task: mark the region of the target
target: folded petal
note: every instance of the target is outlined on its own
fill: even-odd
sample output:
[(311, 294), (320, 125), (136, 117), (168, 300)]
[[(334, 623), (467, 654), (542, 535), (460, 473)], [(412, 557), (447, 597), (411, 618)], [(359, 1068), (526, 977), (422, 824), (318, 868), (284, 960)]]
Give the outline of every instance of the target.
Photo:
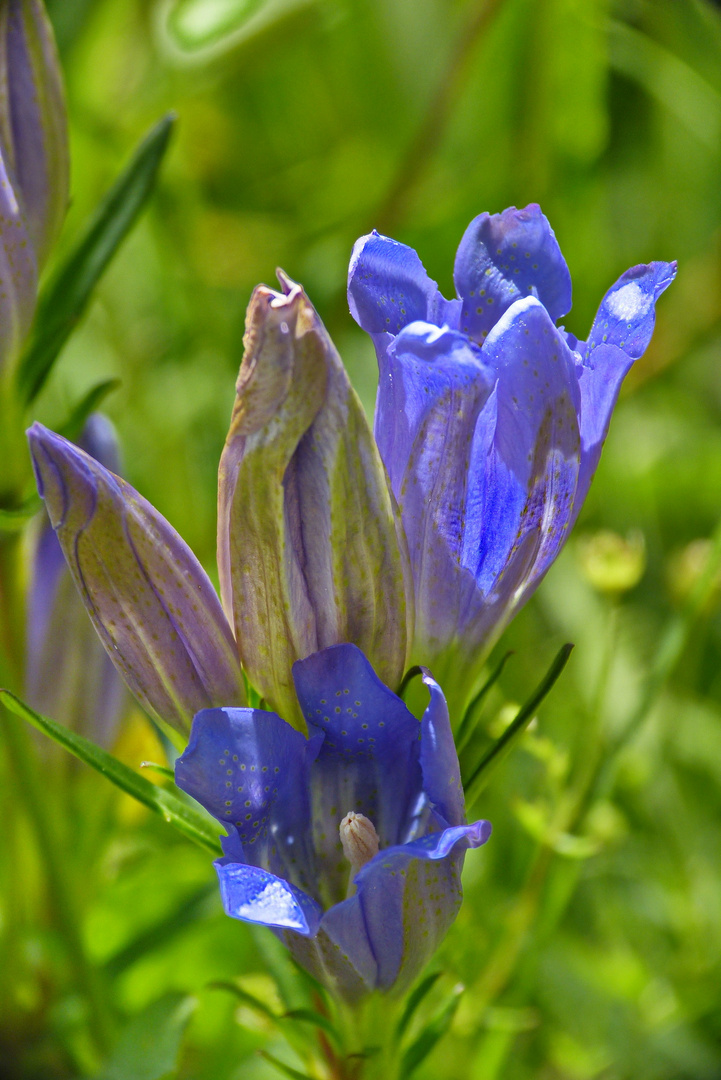
[[(436, 949), (457, 914), (462, 897), (460, 876), (465, 849), (486, 843), (491, 831), (489, 822), (477, 822), (472, 825), (443, 830), (407, 844), (383, 850), (361, 870), (355, 879), (357, 890), (355, 895), (324, 914), (320, 928), (338, 947), (339, 954), (349, 959), (366, 984), (372, 979), (371, 988), (403, 993)], [(375, 972), (368, 962), (369, 955), (375, 959)]]
[(133, 693), (148, 710), (160, 720), (181, 731), (188, 731), (193, 714), (215, 704), (244, 703), (244, 690), (232, 634), (211, 583), (192, 552), (162, 516), (130, 486), (65, 439), (35, 423), (28, 433), (38, 485), (74, 580), (104, 646)]
[(449, 826), (465, 826), (465, 805), (458, 758), (452, 731), (447, 703), (441, 688), (428, 670), (423, 669), (423, 680), (430, 692), (430, 700), (421, 722), (420, 762), (423, 776), (423, 789), (433, 808)]
[(232, 858), (224, 857), (215, 861), (224, 911), (230, 916), (248, 922), (276, 928), (292, 930), (301, 935), (314, 935), (317, 931), (321, 915), (320, 909), (313, 899), (286, 881), (258, 867), (237, 862)]
[(397, 686), (404, 670), (408, 638), (405, 580), (407, 559), (401, 527), (380, 458), (362, 408), (320, 320), (300, 287), (283, 279), (286, 295), (261, 287), (255, 291), (248, 312), (245, 355), (240, 369), (235, 407), (220, 467), (218, 556), (224, 604), (235, 625), (241, 657), (251, 680), (270, 704), (291, 721), (301, 722), (291, 676), (292, 662), (329, 645), (348, 640), (362, 647), (385, 682)]
[(636, 266), (624, 273), (606, 294), (599, 308), (587, 342), (578, 342), (576, 348), (584, 360), (577, 368), (581, 398), (582, 469), (576, 503), (576, 514), (580, 509), (597, 466), (623, 380), (634, 362), (642, 355), (650, 342), (655, 322), (655, 301), (675, 278), (677, 263), (654, 262), (647, 265)]
[[(544, 573), (564, 542), (573, 513), (581, 452), (578, 419), (580, 400), (573, 355), (542, 305), (531, 297), (515, 303), (498, 323), (483, 348), (485, 361), (498, 372), (495, 430), (490, 454), (486, 455), (485, 468), (471, 469), (473, 484), (468, 503), (467, 543), (464, 548), (464, 561), (473, 571), (480, 589), (488, 595), (500, 591), (508, 603), (519, 604)], [(484, 453), (489, 437), (484, 425), (490, 415), (479, 425), (478, 442)], [(522, 550), (526, 555), (520, 563), (513, 558)]]
[(0, 147), (13, 189), (20, 205), (38, 267), (42, 267), (62, 224), (68, 204), (69, 180), (69, 159), (66, 112), (62, 76), (50, 22), (40, 0), (8, 0), (0, 12)]
[(655, 301), (672, 282), (676, 274), (677, 263), (654, 262), (633, 267), (624, 273), (605, 295), (592, 326), (584, 353), (584, 363), (594, 368), (593, 351), (602, 344), (616, 345), (633, 360), (638, 359), (645, 351), (651, 339), (655, 323)]
[(296, 663), (293, 672), (298, 698), (311, 734), (320, 730), (325, 737), (311, 771), (314, 833), (320, 879), (325, 883), (325, 901), (332, 904), (345, 895), (349, 871), (339, 838), (339, 823), (350, 810), (367, 816), (374, 825), (382, 847), (401, 843), (415, 826), (424, 803), (419, 762), (419, 724), (400, 699), (382, 683), (361, 651), (355, 645), (345, 644), (329, 648)]
[(463, 302), (461, 329), (477, 341), (482, 342), (504, 312), (517, 300), (531, 295), (540, 300), (554, 322), (571, 308), (572, 294), (570, 274), (551, 226), (537, 204), (530, 204), (522, 210), (511, 207), (498, 214), (483, 213), (474, 219), (468, 227), (460, 243), (455, 261), (454, 278), (457, 291)]
[(375, 231), (361, 238), (354, 245), (349, 268), (348, 283), (348, 297), (351, 313), (358, 324), (367, 332), (373, 335), (389, 333), (394, 336), (413, 321), (424, 321), (440, 326), (447, 325), (457, 329), (460, 309), (458, 301), (446, 301), (441, 295), (435, 282), (429, 278), (416, 252), (411, 248), (382, 235)]
[(198, 801), (223, 825), (233, 828), (244, 853), (243, 861), (270, 871), (310, 892), (316, 888), (310, 827), (310, 803), (308, 783), (309, 744), (303, 735), (273, 713), (247, 708), (217, 708), (202, 710), (194, 718), (188, 747), (175, 763), (176, 784)]
[(376, 438), (399, 506), (408, 543), (415, 588), (416, 624), (424, 641), (430, 636), (443, 640), (455, 632), (467, 585), (460, 561), (465, 525), (470, 456), (478, 417), (489, 396), (496, 375), (483, 362), (481, 350), (463, 334), (417, 321), (404, 329), (391, 344), (382, 360), (375, 421)]

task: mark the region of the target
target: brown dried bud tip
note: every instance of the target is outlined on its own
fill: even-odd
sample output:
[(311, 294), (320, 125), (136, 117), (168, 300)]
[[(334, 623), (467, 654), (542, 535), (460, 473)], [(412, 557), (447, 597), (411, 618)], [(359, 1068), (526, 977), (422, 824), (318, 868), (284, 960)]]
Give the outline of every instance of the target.
[(354, 875), (379, 852), (379, 839), (374, 825), (366, 816), (351, 811), (342, 820), (339, 827), (340, 838), (345, 856), (351, 865)]

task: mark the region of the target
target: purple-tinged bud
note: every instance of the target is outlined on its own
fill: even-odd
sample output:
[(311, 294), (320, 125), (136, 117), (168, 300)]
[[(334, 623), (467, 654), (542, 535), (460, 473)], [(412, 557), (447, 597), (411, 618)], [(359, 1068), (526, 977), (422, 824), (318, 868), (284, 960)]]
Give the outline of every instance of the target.
[[(43, 514), (44, 518), (34, 543), (27, 609), (27, 641), (26, 696), (32, 707), (106, 747), (111, 744), (120, 720), (126, 697), (122, 681), (99, 640), (68, 570), (60, 544), (47, 516)], [(113, 426), (107, 418), (97, 413), (89, 416), (78, 443), (88, 453), (106, 467), (119, 472), (119, 458), (117, 442)]]
[(237, 383), (237, 396), (219, 472), (218, 562), (224, 607), (234, 625), (244, 669), (266, 701), (288, 719), (302, 724), (291, 673), (292, 663), (330, 645), (348, 641), (363, 649), (385, 683), (397, 688), (406, 664), (410, 602), (406, 604), (407, 548), (381, 459), (362, 408), (327, 332), (301, 287), (281, 275), (282, 294), (261, 285), (254, 291), (247, 314), (244, 354)]
[(38, 269), (42, 269), (50, 249), (60, 230), (68, 204), (69, 162), (66, 111), (62, 76), (51, 25), (40, 0), (5, 0), (0, 6), (0, 146), (5, 167), (25, 221)]
[(188, 732), (193, 715), (204, 707), (244, 703), (244, 689), (233, 636), (211, 583), (190, 549), (159, 513), (131, 487), (70, 442), (36, 423), (28, 432), (38, 486), (74, 580), (104, 646), (132, 692), (152, 715), (179, 731)]

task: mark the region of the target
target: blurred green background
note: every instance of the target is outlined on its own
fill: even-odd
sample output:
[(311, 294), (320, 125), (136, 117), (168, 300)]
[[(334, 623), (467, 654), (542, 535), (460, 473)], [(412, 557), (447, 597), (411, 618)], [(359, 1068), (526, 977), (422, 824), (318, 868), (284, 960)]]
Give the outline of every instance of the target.
[[(661, 302), (655, 339), (628, 379), (591, 494), (566, 552), (495, 651), (515, 650), (484, 712), (484, 731), (497, 734), (567, 639), (577, 644), (568, 667), (516, 754), (496, 775), (475, 809), (494, 823), (493, 842), (466, 862), (464, 908), (434, 964), (443, 974), (429, 999), (439, 1005), (458, 982), (466, 987), (448, 1037), (414, 1075), (452, 1080), (716, 1080), (721, 1074), (721, 586), (709, 588), (693, 622), (673, 623), (707, 560), (721, 515), (721, 10), (705, 0), (71, 0), (48, 0), (66, 74), (72, 145), (73, 200), (57, 256), (64, 252), (145, 131), (168, 109), (177, 112), (177, 130), (150, 208), (125, 244), (37, 403), (36, 415), (51, 426), (95, 383), (114, 376), (123, 381), (104, 406), (121, 434), (127, 478), (180, 530), (213, 575), (216, 470), (233, 399), (247, 300), (256, 282), (272, 283), (277, 264), (305, 284), (371, 412), (377, 371), (372, 346), (348, 315), (344, 282), (352, 242), (374, 226), (415, 247), (445, 295), (452, 295), (452, 257), (463, 230), (475, 214), (538, 201), (550, 219), (571, 269), (575, 301), (565, 326), (584, 338), (603, 292), (630, 264), (677, 257), (679, 278)], [(209, 859), (88, 776), (74, 795), (98, 823), (83, 840), (86, 947), (109, 981), (114, 1003), (131, 1016), (172, 990), (198, 998), (176, 1066), (171, 1046), (167, 1075), (190, 1080), (254, 1080), (279, 1074), (254, 1051), (274, 1044), (275, 1034), (210, 982), (242, 975), (255, 994), (271, 995), (272, 938), (222, 916)], [(5, 1075), (47, 1080), (93, 1073), (82, 1004), (63, 953), (43, 919), (40, 881), (30, 876), (19, 891), (31, 909), (12, 1017), (1, 1023)], [(641, 531), (646, 569), (635, 587), (612, 596), (593, 574), (587, 540), (600, 530)], [(133, 764), (156, 753), (140, 725), (125, 732), (122, 753)], [(678, 624), (689, 632), (673, 663), (659, 670), (659, 647)], [(616, 746), (612, 767), (598, 775), (598, 757)]]

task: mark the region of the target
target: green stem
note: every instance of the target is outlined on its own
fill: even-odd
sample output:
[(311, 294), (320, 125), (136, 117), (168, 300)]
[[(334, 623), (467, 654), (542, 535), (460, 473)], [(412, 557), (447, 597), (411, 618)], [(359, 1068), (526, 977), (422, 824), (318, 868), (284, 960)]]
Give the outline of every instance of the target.
[(87, 1000), (90, 1012), (89, 1028), (97, 1051), (102, 1058), (106, 1053), (111, 1042), (112, 1026), (99, 971), (89, 961), (79, 927), (78, 913), (73, 890), (65, 875), (61, 847), (57, 841), (52, 812), (39, 777), (36, 755), (25, 730), (18, 719), (0, 705), (0, 725), (10, 767), (16, 782), (17, 793), (32, 828), (46, 879), (52, 912), (58, 929), (65, 942), (68, 955), (79, 988)]

